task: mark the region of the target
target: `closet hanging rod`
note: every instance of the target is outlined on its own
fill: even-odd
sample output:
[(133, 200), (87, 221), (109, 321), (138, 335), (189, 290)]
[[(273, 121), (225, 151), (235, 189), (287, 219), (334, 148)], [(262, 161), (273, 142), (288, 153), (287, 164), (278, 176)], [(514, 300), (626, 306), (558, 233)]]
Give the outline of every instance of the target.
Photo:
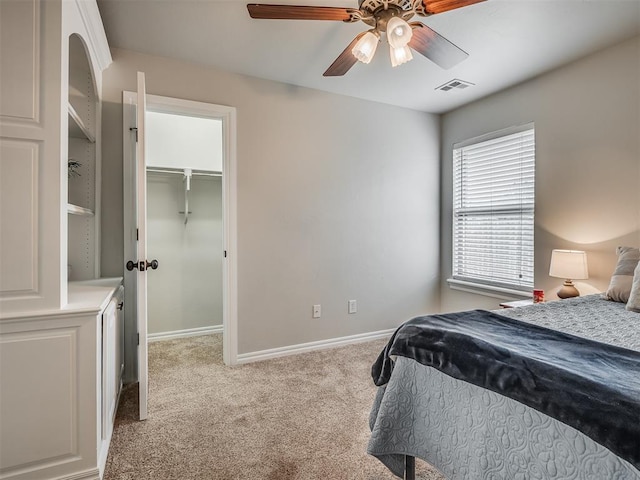
[[(158, 173), (168, 173), (184, 175), (184, 169), (161, 168), (157, 167), (147, 167), (147, 172)], [(204, 176), (221, 177), (223, 172), (212, 171), (208, 171), (198, 170), (192, 169), (191, 171), (192, 175)]]

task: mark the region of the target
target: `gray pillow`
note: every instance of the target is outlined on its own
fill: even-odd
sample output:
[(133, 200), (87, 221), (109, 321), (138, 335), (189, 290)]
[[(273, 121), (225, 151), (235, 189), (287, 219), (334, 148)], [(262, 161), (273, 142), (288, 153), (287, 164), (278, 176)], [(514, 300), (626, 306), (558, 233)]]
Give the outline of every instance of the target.
[(629, 301), (631, 291), (634, 272), (640, 260), (640, 249), (632, 247), (622, 247), (618, 246), (616, 250), (618, 257), (618, 262), (611, 278), (609, 286), (604, 296), (609, 300), (625, 303)]
[(634, 273), (630, 295), (628, 302), (626, 306), (626, 309), (631, 311), (640, 312), (640, 263), (638, 263), (634, 272)]

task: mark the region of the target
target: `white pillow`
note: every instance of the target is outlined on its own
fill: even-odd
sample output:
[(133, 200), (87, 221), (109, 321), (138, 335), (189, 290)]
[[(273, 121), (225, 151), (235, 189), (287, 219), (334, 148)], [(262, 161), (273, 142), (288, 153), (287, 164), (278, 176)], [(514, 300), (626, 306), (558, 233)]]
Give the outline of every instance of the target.
[(635, 268), (631, 291), (629, 299), (627, 304), (626, 309), (631, 311), (640, 312), (640, 264), (639, 262), (636, 268)]
[(634, 271), (640, 260), (640, 249), (632, 247), (625, 247), (619, 246), (616, 250), (618, 257), (617, 264), (610, 281), (609, 287), (604, 296), (609, 300), (623, 303), (627, 303), (629, 299), (631, 290)]

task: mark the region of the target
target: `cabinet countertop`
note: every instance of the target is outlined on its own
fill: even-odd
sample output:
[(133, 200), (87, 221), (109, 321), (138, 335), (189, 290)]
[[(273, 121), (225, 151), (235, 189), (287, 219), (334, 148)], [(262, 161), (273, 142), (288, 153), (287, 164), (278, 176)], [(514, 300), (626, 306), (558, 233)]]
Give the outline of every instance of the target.
[(117, 277), (113, 278), (105, 278), (83, 281), (69, 282), (68, 287), (68, 304), (61, 310), (68, 311), (75, 311), (88, 309), (92, 311), (100, 311), (104, 309), (115, 292), (122, 282), (122, 277)]
[(5, 316), (0, 314), (0, 321), (22, 320), (49, 317), (61, 317), (80, 314), (97, 314), (104, 310), (117, 289), (122, 283), (123, 277), (115, 277), (113, 278), (103, 278), (91, 280), (68, 282), (68, 303), (60, 309), (52, 309), (20, 312), (16, 312)]

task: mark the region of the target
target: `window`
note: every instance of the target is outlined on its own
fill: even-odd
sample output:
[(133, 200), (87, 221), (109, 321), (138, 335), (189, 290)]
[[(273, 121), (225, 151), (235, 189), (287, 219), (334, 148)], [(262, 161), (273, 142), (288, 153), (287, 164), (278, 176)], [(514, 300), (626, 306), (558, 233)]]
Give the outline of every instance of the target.
[(530, 292), (534, 284), (534, 228), (535, 140), (533, 125), (529, 125), (498, 132), (454, 146), (453, 157), (454, 165), (453, 176), (453, 279), (491, 288), (496, 287)]

